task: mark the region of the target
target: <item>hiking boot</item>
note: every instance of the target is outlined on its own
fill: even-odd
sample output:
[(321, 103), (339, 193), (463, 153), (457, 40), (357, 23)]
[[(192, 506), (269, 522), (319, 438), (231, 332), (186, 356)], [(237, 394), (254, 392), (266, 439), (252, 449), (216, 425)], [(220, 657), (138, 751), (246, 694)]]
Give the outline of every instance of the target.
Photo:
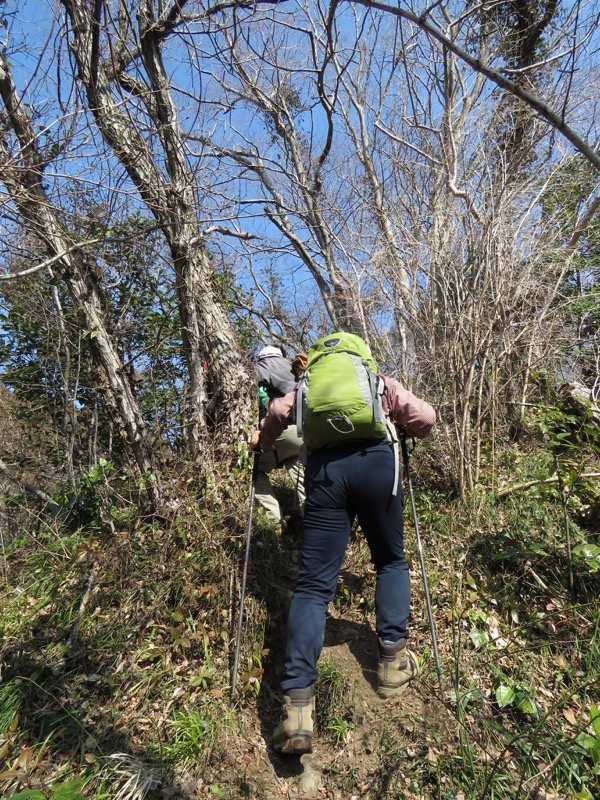
[(288, 754), (299, 755), (312, 752), (312, 744), (313, 724), (315, 713), (315, 707), (314, 686), (300, 689), (290, 689), (284, 697), (283, 712), (283, 717), (275, 731), (273, 739), (273, 746), (276, 751)]
[(387, 698), (401, 694), (406, 688), (408, 684), (418, 673), (418, 662), (414, 653), (406, 648), (406, 639), (401, 639), (395, 643), (389, 643), (379, 639), (378, 644), (379, 659), (378, 664), (378, 693), (380, 697)]

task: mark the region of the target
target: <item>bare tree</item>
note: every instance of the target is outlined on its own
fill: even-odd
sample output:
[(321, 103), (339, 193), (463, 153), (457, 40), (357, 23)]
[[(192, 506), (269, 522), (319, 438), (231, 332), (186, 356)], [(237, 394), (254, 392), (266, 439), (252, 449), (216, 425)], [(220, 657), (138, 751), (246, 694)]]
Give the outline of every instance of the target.
[[(261, 209), (286, 247), (312, 276), (325, 309), (329, 326), (353, 330), (370, 338), (359, 272), (351, 271), (342, 246), (343, 210), (335, 192), (344, 192), (343, 173), (333, 186), (335, 172), (340, 163), (340, 153), (331, 153), (337, 146), (336, 112), (340, 83), (331, 70), (337, 44), (333, 23), (334, 6), (327, 16), (313, 21), (305, 8), (292, 31), (284, 25), (262, 26), (258, 39), (256, 26), (242, 24), (236, 12), (222, 16), (213, 36), (221, 67), (218, 78), (230, 107), (248, 110), (256, 119), (250, 134), (236, 125), (233, 145), (204, 140), (220, 158), (225, 158), (246, 174), (252, 174), (264, 198)], [(298, 57), (292, 66), (287, 54), (293, 51)], [(274, 242), (271, 247), (274, 252), (281, 244)]]
[[(585, 61), (589, 44), (598, 23), (598, 10), (595, 3), (576, 3), (567, 13), (565, 20), (561, 20), (558, 29), (563, 50), (551, 47), (549, 55), (536, 58), (535, 42), (555, 16), (558, 6), (557, 0), (548, 0), (538, 11), (537, 4), (515, 4), (519, 18), (518, 27), (522, 63), (516, 66), (501, 64), (495, 65), (492, 59), (482, 59), (479, 52), (473, 53), (470, 47), (469, 35), (473, 16), (495, 14), (498, 4), (494, 2), (477, 4), (472, 10), (459, 8), (455, 13), (451, 3), (433, 3), (424, 9), (414, 10), (371, 0), (347, 0), (371, 9), (390, 14), (415, 26), (478, 73), (484, 76), (527, 106), (530, 110), (563, 135), (596, 169), (600, 169), (600, 158), (594, 138), (589, 141), (567, 122), (567, 112), (569, 108), (577, 65)], [(564, 69), (556, 69), (555, 74), (560, 76), (549, 98), (540, 92), (532, 91), (524, 82), (513, 77), (551, 62), (564, 64)], [(456, 35), (456, 30), (462, 27), (467, 31), (467, 39), (463, 45)], [(503, 50), (499, 47), (493, 55), (502, 60)], [(512, 10), (508, 2), (500, 15)]]
[[(209, 401), (216, 424), (224, 424), (226, 430), (238, 436), (248, 419), (251, 381), (240, 357), (232, 325), (215, 287), (211, 262), (198, 225), (195, 175), (189, 165), (171, 84), (164, 65), (162, 50), (165, 39), (180, 23), (185, 3), (175, 3), (167, 13), (162, 5), (149, 0), (129, 5), (120, 3), (115, 17), (110, 3), (62, 1), (70, 22), (69, 45), (77, 62), (78, 78), (84, 87), (87, 105), (104, 139), (110, 146), (162, 230), (170, 248), (175, 272), (183, 339), (190, 377), (190, 440), (192, 453), (196, 454), (207, 435), (207, 409)], [(157, 136), (145, 135), (149, 125)]]
[(46, 194), (42, 180), (46, 156), (39, 148), (35, 129), (18, 94), (5, 58), (0, 56), (0, 92), (8, 123), (0, 138), (0, 157), (2, 161), (2, 176), (9, 195), (32, 234), (42, 242), (50, 256), (56, 259), (55, 264), (81, 314), (90, 338), (90, 347), (106, 379), (105, 394), (107, 401), (122, 422), (141, 473), (155, 478), (150, 483), (151, 494), (158, 500), (159, 487), (156, 482), (156, 472), (152, 452), (148, 442), (146, 428), (137, 402), (108, 328), (95, 266), (84, 253), (73, 248), (68, 235), (59, 221)]
[[(149, 0), (118, 3), (61, 0), (67, 15), (66, 37), (76, 74), (70, 109), (79, 96), (80, 135), (101, 158), (92, 179), (115, 202), (119, 191), (130, 206), (148, 209), (164, 237), (173, 269), (189, 376), (192, 451), (221, 423), (234, 432), (249, 423), (252, 381), (239, 356), (232, 316), (235, 312), (261, 336), (299, 348), (332, 326), (352, 329), (372, 342), (383, 366), (428, 395), (440, 409), (439, 439), (453, 459), (448, 473), (462, 492), (476, 484), (484, 464), (483, 437), (510, 434), (522, 425), (532, 366), (553, 361), (560, 320), (561, 282), (578, 243), (576, 230), (569, 250), (542, 206), (571, 142), (595, 169), (596, 103), (593, 72), (585, 86), (582, 59), (593, 52), (593, 3), (566, 10), (558, 26), (555, 4), (435, 4), (424, 9), (367, 2), (225, 3), (180, 2), (164, 6)], [(44, 267), (56, 268), (59, 253), (77, 254), (74, 237), (65, 239), (62, 251), (48, 249)], [(589, 224), (590, 215), (582, 214), (578, 227)]]
[[(531, 366), (553, 360), (560, 317), (554, 315), (564, 264), (553, 228), (539, 225), (540, 199), (563, 156), (548, 135), (547, 116), (534, 114), (521, 93), (489, 92), (488, 72), (473, 65), (510, 63), (515, 85), (541, 99), (562, 99), (566, 111), (570, 86), (562, 79), (563, 43), (573, 58), (580, 58), (586, 47), (586, 30), (573, 46), (553, 22), (553, 5), (538, 18), (534, 7), (517, 9), (514, 27), (520, 33), (516, 40), (491, 3), (461, 14), (459, 10), (438, 4), (421, 16), (426, 20), (436, 14), (445, 36), (423, 36), (422, 19), (372, 4), (359, 14), (354, 3), (321, 3), (262, 13), (260, 32), (243, 24), (240, 10), (224, 10), (212, 35), (221, 70), (216, 74), (231, 110), (222, 135), (200, 140), (213, 148), (219, 166), (252, 187), (240, 202), (257, 205), (261, 202), (273, 227), (265, 226), (249, 252), (269, 251), (275, 264), (277, 249), (295, 253), (322, 298), (329, 323), (350, 325), (376, 342), (386, 364), (399, 370), (407, 382), (427, 385), (441, 412), (440, 435), (452, 457), (457, 487), (465, 492), (480, 478), (483, 435), (505, 435), (522, 422)], [(282, 317), (293, 310), (276, 270), (254, 278), (257, 290), (265, 292), (265, 314)], [(340, 296), (350, 297), (354, 313), (348, 318)]]

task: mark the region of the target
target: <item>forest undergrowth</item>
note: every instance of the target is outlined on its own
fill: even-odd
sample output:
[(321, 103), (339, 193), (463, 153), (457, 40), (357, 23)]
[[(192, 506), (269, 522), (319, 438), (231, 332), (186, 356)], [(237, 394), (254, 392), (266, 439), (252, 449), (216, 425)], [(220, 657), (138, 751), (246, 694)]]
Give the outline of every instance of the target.
[[(60, 498), (58, 514), (32, 508), (15, 495), (1, 512), (14, 523), (12, 536), (3, 536), (0, 602), (0, 797), (34, 800), (134, 800), (166, 798), (390, 798), (590, 800), (598, 796), (600, 761), (600, 629), (597, 500), (571, 487), (566, 508), (559, 484), (546, 481), (553, 468), (548, 452), (537, 445), (519, 449), (509, 444), (494, 468), (505, 493), (481, 487), (465, 501), (437, 488), (426, 461), (415, 460), (416, 498), (443, 671), (444, 693), (440, 696), (410, 512), (407, 504), (406, 538), (413, 585), (412, 646), (420, 657), (421, 677), (400, 703), (379, 702), (368, 681), (368, 654), (374, 643), (374, 576), (360, 529), (354, 532), (330, 614), (318, 685), (315, 754), (302, 760), (275, 755), (269, 743), (277, 721), (286, 614), (299, 558), (300, 524), (285, 477), (277, 476), (277, 486), (290, 518), (284, 535), (258, 511), (254, 511), (238, 684), (231, 703), (231, 674), (248, 519), (249, 471), (247, 466), (199, 488), (193, 469), (179, 469), (171, 487), (173, 510), (170, 520), (140, 517), (133, 487), (105, 461), (86, 476), (77, 496)], [(532, 476), (541, 482), (526, 489), (509, 489)]]

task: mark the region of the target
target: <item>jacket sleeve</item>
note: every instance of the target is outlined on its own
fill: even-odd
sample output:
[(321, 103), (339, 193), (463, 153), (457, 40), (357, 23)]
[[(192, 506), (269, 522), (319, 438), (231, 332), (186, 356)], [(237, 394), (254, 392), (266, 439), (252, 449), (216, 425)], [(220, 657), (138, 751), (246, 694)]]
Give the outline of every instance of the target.
[(284, 430), (293, 422), (294, 404), (296, 395), (296, 391), (292, 391), (282, 397), (275, 400), (271, 403), (268, 413), (260, 423), (260, 433), (259, 437), (260, 445), (264, 448), (271, 447)]
[(430, 434), (436, 421), (436, 413), (432, 406), (419, 398), (406, 389), (397, 381), (386, 376), (382, 376), (387, 390), (383, 397), (384, 412), (388, 413), (394, 423), (402, 428), (409, 437), (424, 438)]

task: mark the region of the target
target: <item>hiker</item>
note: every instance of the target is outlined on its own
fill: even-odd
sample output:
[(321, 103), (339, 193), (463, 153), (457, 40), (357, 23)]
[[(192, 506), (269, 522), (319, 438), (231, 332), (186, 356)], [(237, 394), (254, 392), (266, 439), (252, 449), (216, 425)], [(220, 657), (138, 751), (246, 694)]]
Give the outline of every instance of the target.
[[(304, 499), (304, 470), (298, 454), (303, 441), (297, 434), (296, 426), (292, 424), (280, 433), (269, 447), (265, 447), (260, 453), (255, 486), (255, 497), (258, 503), (263, 506), (269, 518), (283, 526), (284, 522), (280, 505), (275, 495), (269, 476), (274, 468), (285, 467), (293, 482), (296, 500), (301, 515), (303, 513)], [(259, 421), (264, 419), (272, 402), (292, 391), (295, 387), (302, 368), (302, 354), (297, 355), (292, 365), (284, 356), (280, 348), (268, 345), (259, 352), (255, 366), (259, 390)]]
[[(308, 352), (307, 381), (300, 381), (296, 390), (273, 402), (250, 442), (251, 449), (269, 448), (285, 428), (296, 421), (307, 446), (305, 473), (306, 497), (303, 524), (301, 565), (288, 616), (287, 640), (281, 689), (284, 697), (283, 718), (275, 732), (272, 746), (278, 751), (290, 754), (311, 753), (318, 659), (323, 645), (327, 605), (332, 599), (355, 517), (365, 535), (376, 572), (375, 606), (378, 659), (378, 694), (385, 698), (400, 694), (419, 669), (417, 659), (406, 647), (410, 601), (409, 573), (403, 546), (403, 506), (395, 426), (400, 426), (407, 436), (423, 438), (430, 433), (435, 422), (435, 410), (391, 378), (378, 375), (368, 347), (360, 337), (337, 332), (319, 340)], [(341, 396), (340, 409), (331, 409), (333, 399)], [(363, 390), (368, 383), (371, 393), (368, 401)]]

